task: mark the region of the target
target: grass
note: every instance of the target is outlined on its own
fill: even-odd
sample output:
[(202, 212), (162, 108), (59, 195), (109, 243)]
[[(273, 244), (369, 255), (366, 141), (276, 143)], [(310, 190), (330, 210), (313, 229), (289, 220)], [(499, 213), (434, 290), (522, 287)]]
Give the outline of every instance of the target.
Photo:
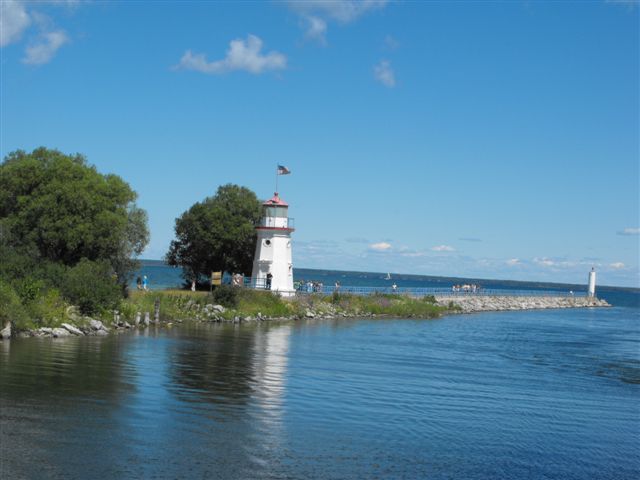
[(369, 296), (361, 296), (345, 294), (322, 295), (318, 294), (298, 296), (291, 298), (283, 298), (271, 292), (230, 287), (226, 290), (222, 289), (213, 295), (208, 292), (194, 292), (183, 290), (169, 290), (149, 292), (134, 292), (122, 304), (120, 310), (122, 317), (130, 321), (134, 319), (137, 312), (153, 314), (156, 301), (160, 303), (161, 320), (190, 319), (202, 319), (207, 317), (205, 306), (209, 304), (221, 304), (226, 307), (226, 311), (217, 315), (227, 319), (232, 319), (236, 316), (244, 317), (261, 315), (270, 318), (304, 317), (309, 310), (316, 316), (332, 316), (344, 314), (350, 316), (384, 315), (405, 318), (435, 318), (456, 308), (439, 306), (433, 297), (415, 298), (401, 295), (385, 294), (376, 294)]

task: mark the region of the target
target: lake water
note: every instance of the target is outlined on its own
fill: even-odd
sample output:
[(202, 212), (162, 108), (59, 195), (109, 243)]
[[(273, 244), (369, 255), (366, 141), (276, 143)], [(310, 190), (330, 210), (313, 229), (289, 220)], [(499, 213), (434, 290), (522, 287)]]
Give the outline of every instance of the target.
[(637, 307), (489, 313), (451, 316), (436, 320), (322, 320), (252, 325), (199, 324), (101, 337), (0, 341), (0, 478), (106, 479), (173, 478), (220, 479), (452, 479), (587, 479), (640, 479), (640, 321)]

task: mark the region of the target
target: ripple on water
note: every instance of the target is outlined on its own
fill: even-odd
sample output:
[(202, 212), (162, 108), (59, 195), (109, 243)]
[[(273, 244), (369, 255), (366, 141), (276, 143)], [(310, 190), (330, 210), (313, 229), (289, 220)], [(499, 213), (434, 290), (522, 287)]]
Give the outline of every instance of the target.
[(635, 478), (640, 476), (638, 382), (638, 325), (623, 311), (612, 309), (597, 315), (584, 311), (532, 312), (468, 315), (434, 321), (368, 320), (245, 326), (206, 325), (102, 338), (22, 341), (0, 345), (0, 446), (5, 477), (87, 478), (88, 462), (92, 478), (493, 478)]

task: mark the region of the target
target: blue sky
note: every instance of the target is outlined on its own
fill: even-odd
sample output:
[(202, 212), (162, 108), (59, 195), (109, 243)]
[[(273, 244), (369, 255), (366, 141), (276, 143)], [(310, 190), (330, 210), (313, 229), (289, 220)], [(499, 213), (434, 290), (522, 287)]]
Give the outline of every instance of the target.
[(175, 217), (228, 182), (248, 186), (264, 199), (273, 194), (275, 164), (287, 165), (294, 173), (281, 179), (280, 190), (296, 220), (294, 263), (300, 267), (584, 283), (592, 265), (599, 271), (599, 284), (639, 286), (640, 7), (633, 1), (553, 2), (346, 2), (20, 2), (3, 0), (0, 34), (0, 154), (45, 146), (69, 153), (81, 152), (102, 172), (118, 173), (139, 193), (139, 205), (148, 211), (152, 238), (143, 258), (162, 258), (172, 238)]

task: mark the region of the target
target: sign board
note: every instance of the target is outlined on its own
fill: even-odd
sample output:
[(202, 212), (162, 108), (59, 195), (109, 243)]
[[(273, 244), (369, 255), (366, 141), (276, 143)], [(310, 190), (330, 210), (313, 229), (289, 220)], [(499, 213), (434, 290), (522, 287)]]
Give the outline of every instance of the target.
[(221, 271), (219, 272), (211, 272), (211, 285), (221, 285), (222, 283), (222, 273)]

